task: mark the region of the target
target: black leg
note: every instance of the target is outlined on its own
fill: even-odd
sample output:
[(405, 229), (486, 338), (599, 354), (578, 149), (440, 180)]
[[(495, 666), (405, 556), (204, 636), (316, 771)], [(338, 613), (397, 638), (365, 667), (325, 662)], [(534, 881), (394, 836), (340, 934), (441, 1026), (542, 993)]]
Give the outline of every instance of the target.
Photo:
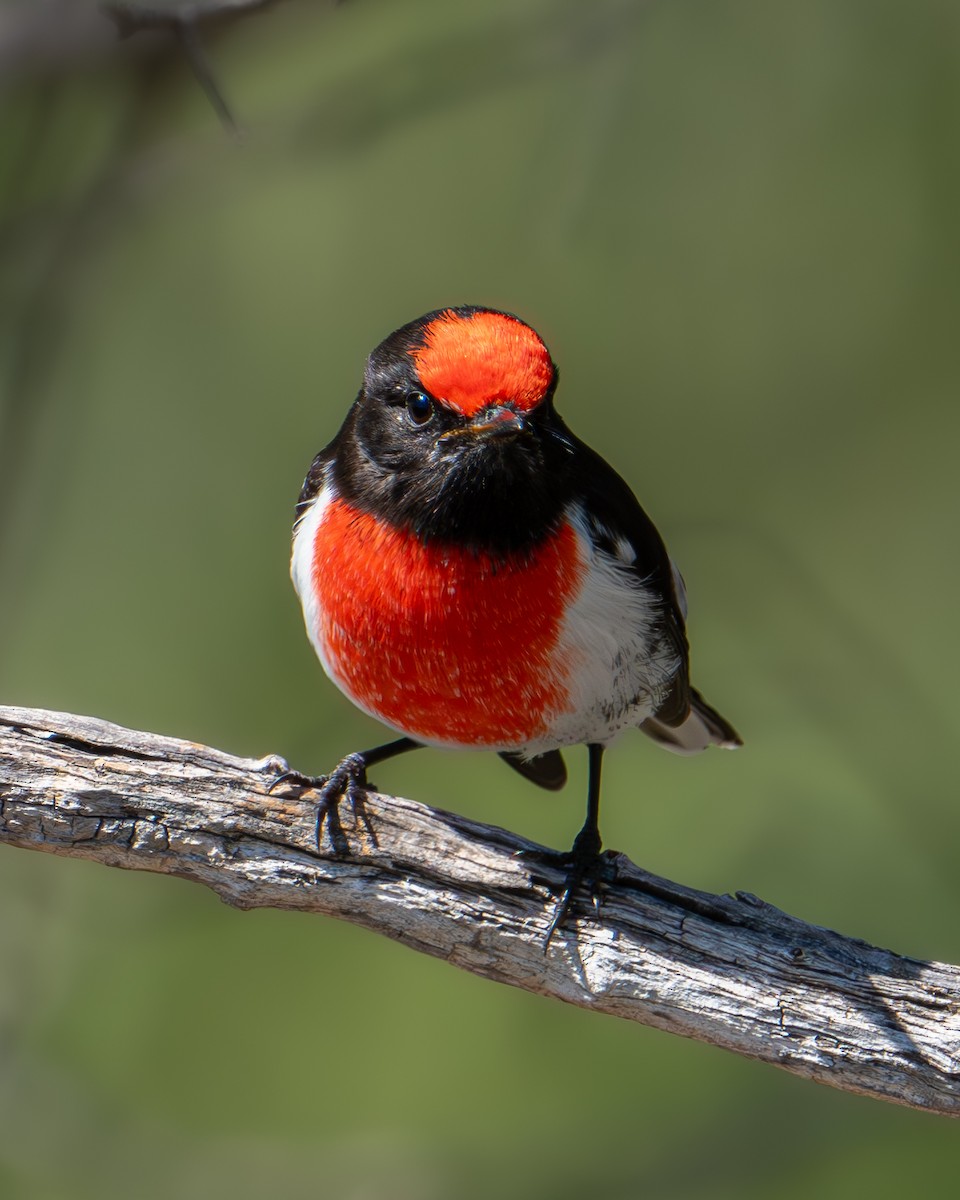
[(598, 885), (601, 874), (601, 854), (602, 842), (599, 827), (599, 812), (601, 769), (604, 746), (599, 744), (588, 744), (589, 761), (587, 807), (585, 821), (574, 842), (572, 849), (564, 858), (568, 871), (563, 892), (548, 930), (544, 945), (546, 951), (555, 932), (563, 923), (571, 908), (578, 888), (585, 882), (589, 885), (591, 897), (595, 907), (599, 908), (599, 896)]
[(368, 787), (367, 768), (406, 752), (420, 748), (422, 744), (408, 737), (402, 737), (371, 749), (346, 755), (328, 775), (311, 776), (295, 771), (285, 771), (275, 779), (268, 790), (272, 791), (282, 784), (291, 783), (301, 790), (314, 788), (319, 794), (317, 805), (316, 838), (318, 849), (321, 843), (324, 822), (326, 822), (332, 845), (336, 853), (343, 854), (349, 849), (339, 816), (339, 805), (344, 798), (350, 803), (355, 819), (362, 823), (376, 845), (376, 838), (363, 804), (363, 793)]
[(601, 850), (602, 842), (599, 827), (599, 815), (601, 770), (604, 747), (599, 744), (589, 744), (588, 749), (588, 784), (587, 811), (584, 824), (576, 838), (571, 853), (573, 857), (583, 856), (596, 857)]
[(360, 753), (366, 768), (415, 749), (422, 748), (423, 744), (405, 736), (366, 751)]

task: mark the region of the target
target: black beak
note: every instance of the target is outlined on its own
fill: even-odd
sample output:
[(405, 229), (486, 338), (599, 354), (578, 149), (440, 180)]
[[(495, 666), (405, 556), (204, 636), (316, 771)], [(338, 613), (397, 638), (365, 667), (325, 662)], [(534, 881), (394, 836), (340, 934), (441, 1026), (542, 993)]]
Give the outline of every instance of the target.
[(513, 437), (525, 433), (528, 429), (528, 425), (521, 414), (506, 405), (498, 405), (481, 410), (467, 426), (448, 431), (440, 437), (439, 443), (449, 445), (465, 438), (496, 439)]

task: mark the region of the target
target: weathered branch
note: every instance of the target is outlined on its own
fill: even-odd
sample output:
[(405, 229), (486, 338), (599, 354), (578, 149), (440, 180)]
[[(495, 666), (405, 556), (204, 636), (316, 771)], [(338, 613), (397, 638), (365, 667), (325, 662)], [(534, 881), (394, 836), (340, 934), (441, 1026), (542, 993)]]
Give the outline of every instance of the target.
[(350, 852), (340, 857), (315, 845), (315, 811), (308, 792), (299, 798), (267, 793), (281, 761), (243, 759), (197, 744), (124, 729), (92, 718), (15, 708), (0, 708), (0, 842), (132, 868), (179, 875), (203, 883), (236, 908), (273, 907), (320, 912), (365, 926), (490, 979), (715, 1044), (830, 1085), (949, 1115), (960, 1114), (960, 968), (903, 957), (804, 923), (748, 895), (716, 897), (649, 876), (622, 857), (599, 914), (585, 910), (544, 949), (544, 936), (561, 879), (560, 870), (516, 851), (539, 849), (509, 833), (409, 801), (370, 793), (366, 806), (370, 827), (345, 817)]

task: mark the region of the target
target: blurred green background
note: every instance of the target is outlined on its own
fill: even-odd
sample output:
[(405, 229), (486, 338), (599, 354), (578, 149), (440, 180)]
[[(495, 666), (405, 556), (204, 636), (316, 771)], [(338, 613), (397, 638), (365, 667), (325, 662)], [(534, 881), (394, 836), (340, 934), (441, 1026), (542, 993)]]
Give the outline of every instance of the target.
[[(911, 954), (960, 962), (956, 784), (957, 532), (960, 8), (949, 0), (667, 1), (370, 0), (338, 7), (292, 1), (207, 39), (215, 75), (247, 131), (241, 142), (225, 133), (170, 36), (116, 39), (94, 4), (0, 6), (2, 401), (0, 412), (0, 677), (4, 702), (84, 712), (318, 770), (382, 735), (327, 684), (305, 638), (286, 570), (292, 505), (311, 456), (333, 435), (357, 389), (366, 353), (391, 329), (436, 305), (469, 302), (510, 308), (538, 327), (562, 367), (558, 408), (634, 485), (688, 578), (696, 682), (745, 735), (745, 751), (679, 760), (630, 735), (607, 757), (604, 839), (654, 871), (708, 890), (748, 889), (800, 916)], [(946, 1120), (831, 1091), (706, 1047), (494, 986), (345, 925), (278, 912), (234, 913), (194, 885), (7, 849), (0, 856), (0, 1197), (557, 1197), (901, 1197), (956, 1186), (957, 1130)], [(430, 753), (381, 768), (381, 785), (566, 847), (581, 821), (585, 755), (574, 753), (572, 787), (553, 799), (487, 759)]]

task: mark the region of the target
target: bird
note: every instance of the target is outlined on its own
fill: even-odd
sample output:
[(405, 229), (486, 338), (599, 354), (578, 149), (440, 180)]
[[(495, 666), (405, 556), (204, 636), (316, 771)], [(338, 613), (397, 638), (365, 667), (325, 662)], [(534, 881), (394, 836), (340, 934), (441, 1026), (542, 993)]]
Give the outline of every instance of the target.
[(332, 842), (343, 837), (337, 810), (344, 798), (361, 809), (369, 767), (419, 747), (494, 751), (529, 781), (551, 791), (567, 782), (563, 749), (585, 744), (589, 755), (585, 820), (568, 853), (555, 855), (565, 868), (564, 887), (547, 932), (546, 945), (566, 920), (580, 888), (586, 884), (596, 905), (604, 873), (599, 818), (601, 762), (606, 749), (623, 730), (636, 727), (664, 748), (682, 754), (743, 744), (734, 727), (690, 685), (685, 584), (656, 529), (627, 484), (601, 456), (573, 434), (555, 409), (558, 370), (539, 334), (516, 315), (488, 307), (463, 305), (433, 310), (393, 331), (369, 355), (358, 395), (339, 431), (309, 467), (296, 506), (290, 570), (308, 636), (326, 674), (354, 705), (400, 735), (380, 746), (346, 755), (329, 774), (313, 778), (288, 770), (280, 779), (318, 788), (317, 840), (327, 819)]

